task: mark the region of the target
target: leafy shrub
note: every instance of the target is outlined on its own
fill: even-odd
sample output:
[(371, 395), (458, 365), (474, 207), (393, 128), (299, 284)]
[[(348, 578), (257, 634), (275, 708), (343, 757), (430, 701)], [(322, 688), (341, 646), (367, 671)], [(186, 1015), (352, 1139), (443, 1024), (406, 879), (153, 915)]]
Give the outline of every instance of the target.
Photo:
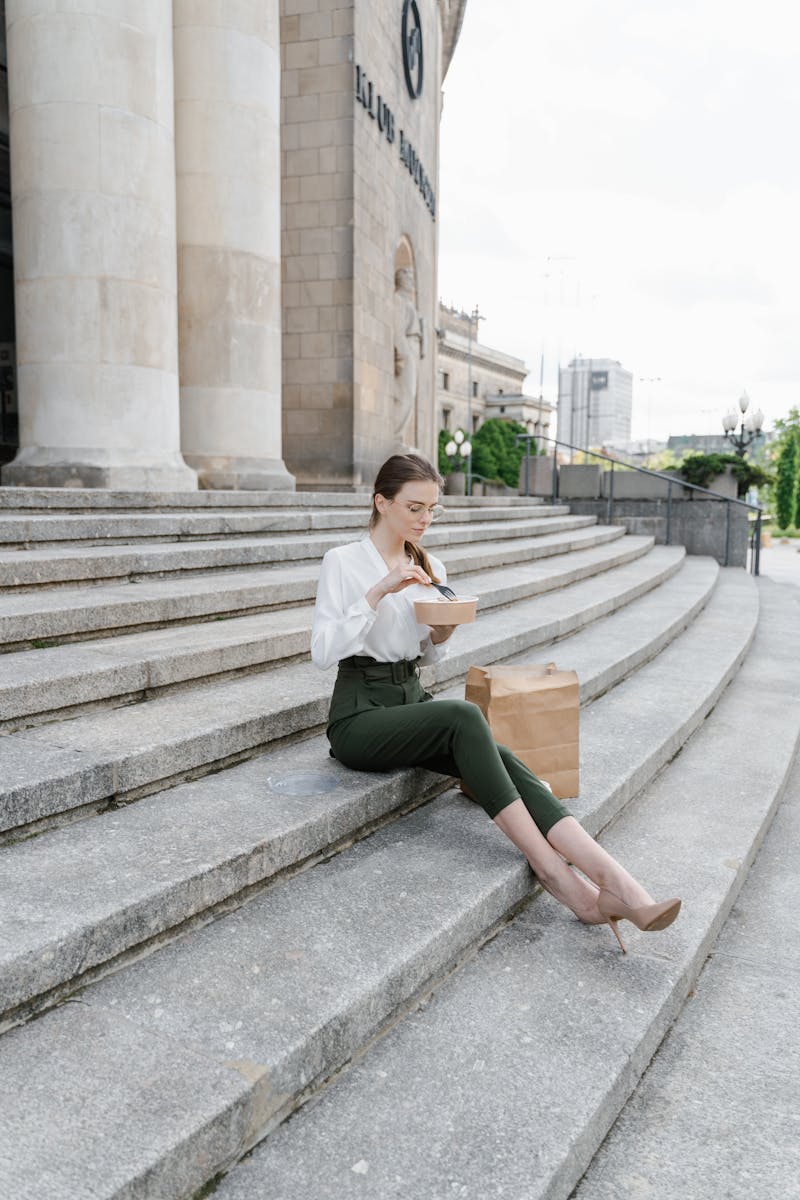
[(751, 487), (758, 487), (773, 482), (773, 477), (760, 466), (734, 454), (697, 454), (686, 455), (677, 468), (677, 472), (688, 482), (704, 488), (709, 488), (714, 477), (724, 474), (727, 465), (732, 466), (732, 473), (737, 482), (737, 495), (743, 498)]
[(439, 431), (438, 440), (438, 469), (440, 474), (445, 477), (451, 473), (455, 468), (455, 460), (448, 457), (445, 451), (445, 447), (452, 439), (452, 434), (446, 428)]
[[(524, 443), (516, 441), (516, 435), (528, 432), (520, 422), (503, 420), (499, 418), (489, 418), (472, 437), (472, 471), (490, 480), (502, 482), (514, 488), (518, 485), (520, 464), (525, 454)], [(537, 454), (536, 443), (531, 441), (531, 454)]]

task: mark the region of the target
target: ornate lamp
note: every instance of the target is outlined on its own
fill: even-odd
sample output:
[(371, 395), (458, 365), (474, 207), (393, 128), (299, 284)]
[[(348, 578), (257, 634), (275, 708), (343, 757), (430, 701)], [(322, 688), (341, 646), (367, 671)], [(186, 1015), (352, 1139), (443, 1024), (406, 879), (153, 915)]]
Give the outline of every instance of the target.
[(453, 438), (445, 446), (445, 452), (449, 460), (458, 457), (466, 460), (471, 454), (472, 447), (470, 441), (466, 439), (463, 431), (459, 429), (455, 433)]
[(750, 401), (745, 390), (737, 402), (741, 413), (741, 428), (739, 432), (735, 432), (740, 418), (734, 407), (722, 417), (722, 422), (725, 438), (731, 442), (738, 456), (744, 457), (747, 449), (762, 436), (762, 427), (764, 419), (764, 413), (759, 409), (754, 412), (748, 413)]

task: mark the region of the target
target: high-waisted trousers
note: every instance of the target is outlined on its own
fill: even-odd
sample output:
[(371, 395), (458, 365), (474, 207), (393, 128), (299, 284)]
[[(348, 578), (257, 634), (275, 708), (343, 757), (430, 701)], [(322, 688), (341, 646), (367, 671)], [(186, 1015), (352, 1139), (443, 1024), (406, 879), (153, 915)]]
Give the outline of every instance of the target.
[(470, 702), (458, 700), (433, 701), (420, 684), (417, 662), (381, 663), (363, 655), (341, 660), (332, 699), (327, 732), (333, 757), (349, 768), (365, 771), (386, 771), (400, 767), (416, 766), (462, 779), (470, 793), (492, 818), (516, 799), (520, 797), (543, 835), (568, 812), (549, 790), (507, 747), (496, 743), (482, 711)]

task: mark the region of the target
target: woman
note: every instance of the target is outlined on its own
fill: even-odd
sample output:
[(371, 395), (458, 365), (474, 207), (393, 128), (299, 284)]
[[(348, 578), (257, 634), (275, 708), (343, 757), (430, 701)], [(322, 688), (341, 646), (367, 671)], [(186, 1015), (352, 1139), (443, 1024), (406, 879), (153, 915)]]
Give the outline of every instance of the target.
[(540, 780), (505, 747), (496, 743), (481, 710), (467, 701), (433, 699), (419, 683), (418, 665), (441, 659), (455, 627), (417, 625), (412, 601), (431, 598), (430, 582), (446, 582), (443, 563), (423, 550), (419, 542), (435, 516), (442, 480), (431, 464), (416, 454), (392, 455), (377, 472), (368, 536), (327, 552), (322, 563), (311, 641), (312, 661), (323, 670), (339, 663), (327, 730), (334, 757), (355, 770), (379, 771), (415, 765), (459, 778), (505, 834), (522, 851), (543, 887), (588, 924), (609, 923), (625, 953), (616, 922), (624, 918), (649, 931), (666, 928), (678, 915), (680, 899), (657, 903), (578, 823)]

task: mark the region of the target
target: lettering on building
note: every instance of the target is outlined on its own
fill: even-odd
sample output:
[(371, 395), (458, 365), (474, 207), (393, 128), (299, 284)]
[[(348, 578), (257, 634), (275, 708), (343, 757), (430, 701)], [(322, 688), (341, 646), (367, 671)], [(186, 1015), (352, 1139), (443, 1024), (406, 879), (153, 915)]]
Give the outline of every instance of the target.
[(380, 93), (376, 93), (373, 82), (366, 76), (361, 67), (356, 65), (356, 97), (372, 119), (376, 120), (378, 129), (385, 135), (388, 142), (393, 143), (395, 139), (395, 119), (392, 111), (384, 100)]
[[(396, 126), (394, 113), (365, 71), (359, 64), (355, 66), (355, 98), (370, 118), (376, 122), (377, 127), (389, 144), (394, 144), (396, 139)], [(436, 200), (434, 188), (426, 171), (412, 143), (401, 129), (399, 139), (399, 153), (400, 161), (407, 170), (420, 192), (432, 218), (436, 217)]]
[(401, 129), (400, 136), (400, 157), (417, 185), (431, 214), (435, 218), (435, 196), (433, 188), (411, 142), (405, 136)]

